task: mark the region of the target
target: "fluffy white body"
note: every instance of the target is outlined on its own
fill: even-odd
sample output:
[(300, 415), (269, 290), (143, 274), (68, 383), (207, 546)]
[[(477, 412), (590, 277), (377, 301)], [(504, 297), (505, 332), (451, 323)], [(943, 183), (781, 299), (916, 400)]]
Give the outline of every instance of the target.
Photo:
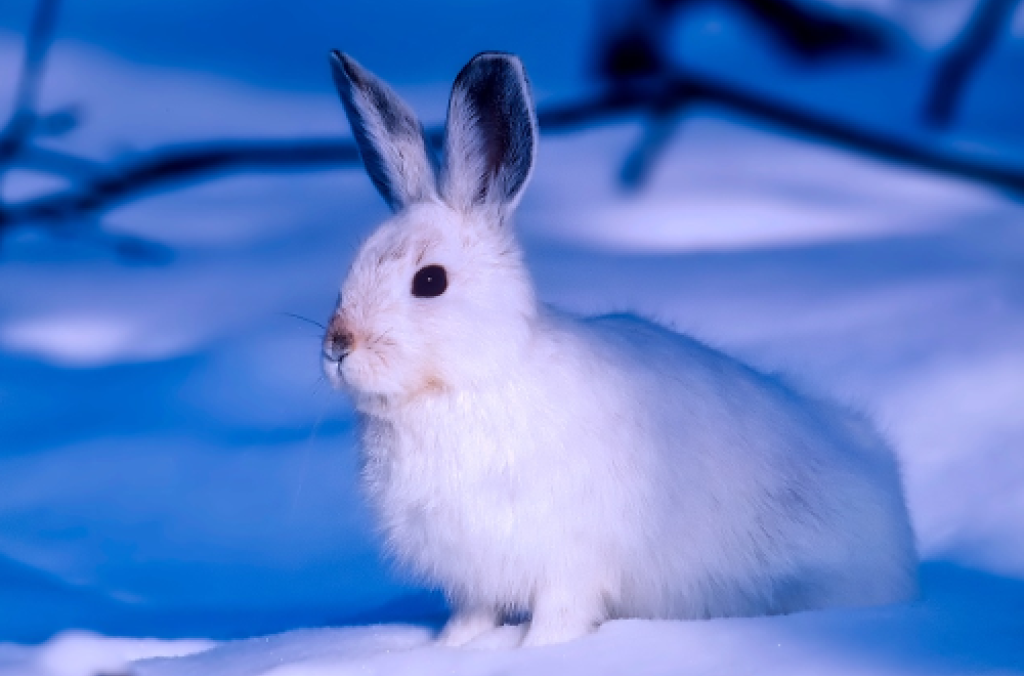
[(364, 482), (391, 553), (406, 569), (446, 591), (455, 611), (440, 640), (453, 645), (466, 643), (512, 614), (529, 615), (528, 646), (559, 642), (585, 634), (610, 617), (691, 618), (782, 613), (808, 609), (906, 601), (916, 593), (916, 554), (894, 454), (867, 421), (834, 404), (799, 395), (785, 385), (691, 339), (630, 315), (579, 320), (538, 304), (511, 227), (511, 215), (532, 167), (535, 128), (525, 75), (514, 56), (487, 54), (475, 58), (457, 79), (449, 112), (445, 162), (438, 178), (417, 122), (392, 91), (345, 56), (335, 56), (335, 75), (371, 175), (397, 214), (365, 242), (348, 275), (325, 341), (325, 367), (332, 381), (351, 390), (364, 425)]

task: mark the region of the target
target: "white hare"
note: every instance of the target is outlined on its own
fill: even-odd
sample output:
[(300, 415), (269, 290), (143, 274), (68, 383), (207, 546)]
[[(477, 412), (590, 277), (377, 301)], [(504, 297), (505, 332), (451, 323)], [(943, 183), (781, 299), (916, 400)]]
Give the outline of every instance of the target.
[(497, 53), (480, 53), (459, 74), (451, 91), (442, 161), (438, 162), (414, 114), (386, 84), (339, 51), (332, 54), (333, 73), (367, 171), (395, 214), (370, 236), (354, 259), (324, 341), (324, 368), (332, 383), (351, 391), (363, 427), (363, 481), (391, 554), (409, 571), (445, 592), (454, 610), (439, 639), (445, 645), (461, 645), (497, 626), (510, 614), (531, 618), (523, 645), (551, 644), (580, 637), (611, 618), (697, 618), (770, 614), (845, 605), (884, 604), (909, 600), (916, 592), (916, 554), (896, 462), (890, 449), (866, 421), (831, 403), (799, 395), (784, 384), (685, 336), (631, 315), (575, 318), (539, 303), (516, 240), (511, 217), (530, 178), (537, 142), (537, 125), (528, 81), (518, 57)]

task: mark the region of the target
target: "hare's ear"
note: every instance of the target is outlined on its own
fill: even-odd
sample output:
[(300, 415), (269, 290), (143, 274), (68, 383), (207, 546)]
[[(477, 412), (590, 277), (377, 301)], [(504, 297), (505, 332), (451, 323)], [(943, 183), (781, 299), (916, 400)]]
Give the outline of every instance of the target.
[(517, 204), (527, 184), (533, 167), (536, 145), (537, 125), (529, 83), (520, 59), (513, 55), (486, 51), (474, 57), (462, 70), (454, 83), (449, 106), (445, 137), (445, 155), (440, 184), (442, 197), (454, 207), (467, 210), (477, 206), (494, 205), (512, 209)]
[(335, 50), (330, 56), (333, 77), (341, 98), (365, 167), (373, 182), (392, 210), (399, 211), (408, 204), (436, 196), (436, 179), (435, 164), (420, 123), (412, 111), (389, 86), (345, 54)]

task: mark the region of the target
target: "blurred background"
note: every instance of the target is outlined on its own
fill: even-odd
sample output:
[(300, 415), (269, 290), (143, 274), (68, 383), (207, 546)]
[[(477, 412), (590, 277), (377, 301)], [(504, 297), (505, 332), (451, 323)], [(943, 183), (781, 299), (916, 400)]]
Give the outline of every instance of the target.
[(874, 414), (900, 450), (927, 583), (937, 603), (936, 645), (971, 596), (973, 612), (990, 618), (1024, 599), (1024, 453), (1024, 4), (1011, 0), (455, 0), (416, 2), (280, 0), (8, 0), (0, 6), (0, 642), (39, 642), (68, 627), (129, 636), (233, 638), (308, 626), (394, 621), (438, 622), (446, 612), (438, 595), (402, 581), (383, 560), (355, 486), (354, 416), (344, 396), (330, 391), (319, 371), (319, 337), (352, 252), (387, 212), (362, 170), (329, 78), (327, 51), (339, 47), (395, 85), (433, 131), (442, 125), (450, 83), (463, 64), (480, 50), (505, 50), (521, 54), (533, 81), (543, 132), (537, 173), (518, 216), (521, 235), (543, 299), (578, 312), (636, 310)]

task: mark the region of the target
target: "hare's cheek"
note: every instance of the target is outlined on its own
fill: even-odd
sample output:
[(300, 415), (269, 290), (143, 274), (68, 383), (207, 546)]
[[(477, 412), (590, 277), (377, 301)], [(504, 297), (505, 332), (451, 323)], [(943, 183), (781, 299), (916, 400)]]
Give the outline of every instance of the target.
[(341, 363), (340, 373), (345, 385), (357, 391), (362, 393), (388, 396), (401, 393), (403, 389), (401, 371), (391, 360), (386, 360), (374, 352), (362, 350), (356, 350)]

